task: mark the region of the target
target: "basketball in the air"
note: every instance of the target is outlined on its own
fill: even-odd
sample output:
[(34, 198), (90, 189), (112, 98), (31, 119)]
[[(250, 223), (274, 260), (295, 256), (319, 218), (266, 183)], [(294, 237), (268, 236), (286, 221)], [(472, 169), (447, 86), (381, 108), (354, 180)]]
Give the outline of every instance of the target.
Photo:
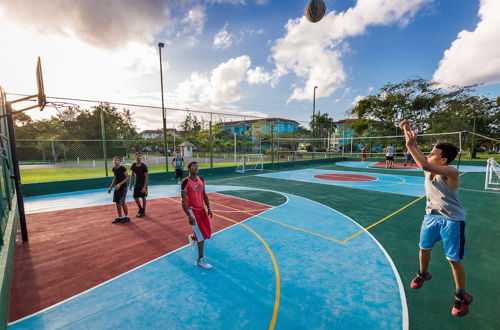
[(305, 9), (305, 15), (307, 19), (311, 22), (315, 23), (321, 20), (323, 17), (326, 11), (326, 6), (323, 0), (311, 0), (308, 4)]

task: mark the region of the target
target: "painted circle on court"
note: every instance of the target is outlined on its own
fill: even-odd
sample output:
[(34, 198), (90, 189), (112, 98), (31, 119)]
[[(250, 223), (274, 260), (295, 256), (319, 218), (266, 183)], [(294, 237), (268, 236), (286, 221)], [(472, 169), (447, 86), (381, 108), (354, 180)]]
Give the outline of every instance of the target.
[(372, 176), (355, 174), (329, 173), (331, 174), (322, 174), (314, 175), (314, 177), (320, 179), (324, 180), (339, 181), (349, 181), (360, 182), (373, 181), (377, 180), (377, 178)]

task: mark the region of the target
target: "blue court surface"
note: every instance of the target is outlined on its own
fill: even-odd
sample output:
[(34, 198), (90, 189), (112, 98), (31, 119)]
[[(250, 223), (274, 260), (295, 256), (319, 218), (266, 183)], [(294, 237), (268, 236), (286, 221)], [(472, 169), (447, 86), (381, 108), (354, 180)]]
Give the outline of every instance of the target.
[[(374, 173), (347, 171), (340, 171), (316, 169), (305, 169), (303, 170), (286, 171), (263, 174), (258, 176), (278, 179), (298, 181), (315, 183), (333, 185), (354, 188), (376, 191), (392, 193), (419, 197), (425, 194), (424, 181), (423, 177), (397, 175)], [(339, 174), (348, 176), (353, 174), (372, 177), (376, 180), (370, 181), (341, 181), (320, 179), (314, 176), (327, 174)]]
[[(364, 162), (358, 161), (341, 161), (334, 164), (347, 167), (360, 168), (372, 168), (372, 166), (379, 162), (375, 162), (365, 161)], [(486, 166), (461, 165), (459, 167), (460, 172), (486, 172)], [(397, 170), (412, 171), (422, 171), (418, 168), (397, 168)], [(456, 168), (457, 166), (456, 164), (450, 165)], [(384, 169), (382, 168), (373, 168), (376, 169)]]
[[(53, 329), (58, 328), (87, 329), (270, 329), (408, 329), (408, 315), (405, 295), (399, 275), (389, 255), (374, 237), (366, 231), (352, 239), (347, 238), (364, 229), (352, 219), (326, 206), (302, 197), (276, 192), (286, 197), (286, 202), (249, 219), (218, 232), (207, 242), (206, 253), (214, 269), (208, 272), (194, 265), (194, 253), (189, 246), (183, 247), (47, 309), (10, 324), (8, 329)], [(32, 212), (97, 205), (102, 199), (104, 191), (95, 191), (56, 195), (27, 199), (26, 207)], [(308, 175), (332, 171), (309, 170), (275, 173), (270, 177), (291, 178), (303, 177), (309, 181)], [(373, 186), (362, 189), (382, 189), (381, 181), (394, 184), (391, 189), (402, 189), (401, 178), (377, 174), (379, 181)], [(168, 186), (151, 187), (150, 196), (165, 197), (178, 194), (178, 187)], [(211, 191), (236, 190), (249, 190), (245, 187), (225, 186), (208, 186)]]

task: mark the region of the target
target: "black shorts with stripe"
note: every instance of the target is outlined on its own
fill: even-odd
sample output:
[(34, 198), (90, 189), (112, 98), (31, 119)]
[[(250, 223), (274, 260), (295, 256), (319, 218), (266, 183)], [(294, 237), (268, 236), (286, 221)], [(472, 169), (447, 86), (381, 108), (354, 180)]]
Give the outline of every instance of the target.
[(125, 203), (127, 192), (127, 186), (125, 185), (123, 185), (119, 188), (121, 189), (115, 189), (113, 195), (113, 202), (122, 204)]

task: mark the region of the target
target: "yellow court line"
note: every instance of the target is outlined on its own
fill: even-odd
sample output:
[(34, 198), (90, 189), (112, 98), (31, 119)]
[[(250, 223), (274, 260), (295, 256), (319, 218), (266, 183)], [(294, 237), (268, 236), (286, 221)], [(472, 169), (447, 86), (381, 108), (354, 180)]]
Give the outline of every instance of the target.
[(225, 205), (216, 202), (212, 202), (210, 203), (215, 204), (223, 206), (229, 208), (233, 210), (241, 211), (241, 212), (251, 216), (256, 217), (261, 219), (279, 224), (283, 226), (289, 227), (300, 231), (320, 237), (329, 240), (339, 243), (343, 243), (342, 242), (333, 238), (326, 236), (310, 231), (297, 227), (275, 220), (264, 217), (260, 215), (255, 215), (245, 211), (241, 210)]
[[(266, 241), (256, 232), (254, 230), (243, 223), (234, 220), (226, 217), (219, 214), (213, 214), (226, 220), (242, 226), (248, 230), (258, 238), (262, 243), (266, 249), (272, 261), (274, 269), (276, 285), (274, 306), (273, 311), (272, 318), (269, 327), (270, 330), (274, 329), (276, 324), (279, 307), (280, 297), (280, 278), (279, 269), (276, 260), (272, 251)], [(165, 197), (168, 199), (181, 204), (181, 202), (169, 197)], [(217, 204), (219, 203), (211, 202)]]
[(358, 232), (351, 236), (343, 240), (341, 243), (344, 243), (354, 238), (364, 232), (366, 232), (371, 228), (379, 224), (388, 219), (394, 215), (405, 209), (420, 200), (427, 195), (423, 195), (409, 203), (385, 217), (369, 226), (364, 228)]

